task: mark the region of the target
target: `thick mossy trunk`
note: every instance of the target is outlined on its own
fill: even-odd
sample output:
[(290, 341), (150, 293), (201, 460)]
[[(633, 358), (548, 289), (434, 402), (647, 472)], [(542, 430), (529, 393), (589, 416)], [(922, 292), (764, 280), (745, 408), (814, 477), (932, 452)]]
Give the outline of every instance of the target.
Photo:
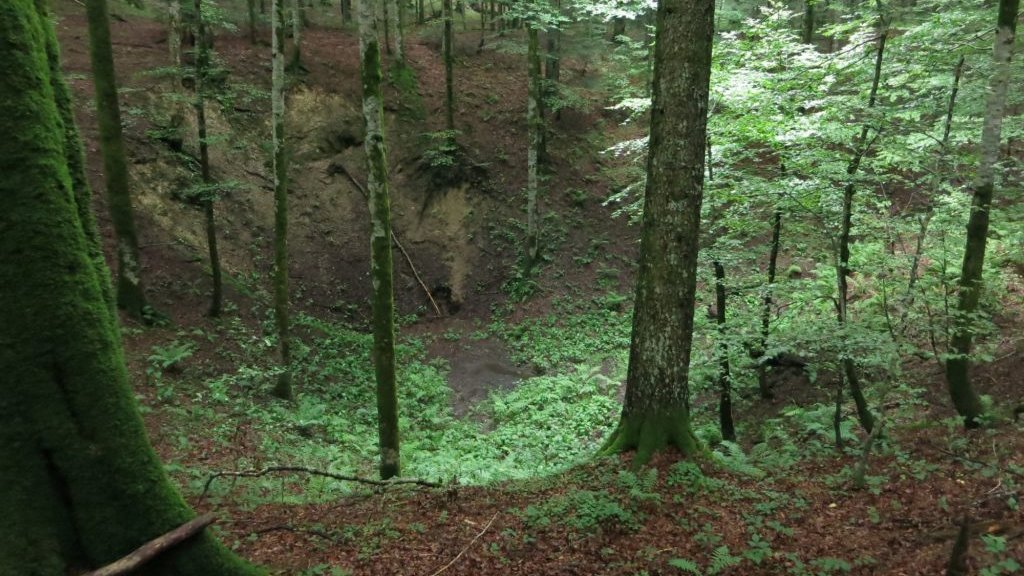
[(95, 92), (95, 99), (100, 138), (100, 148), (104, 165), (108, 208), (115, 235), (118, 266), (116, 282), (116, 298), (118, 306), (133, 318), (142, 319), (146, 304), (141, 272), (140, 255), (132, 206), (127, 163), (122, 128), (110, 34), (109, 17), (106, 0), (90, 0), (86, 5), (89, 35), (89, 42)]
[(976, 312), (983, 288), (983, 273), (990, 213), (995, 186), (995, 166), (998, 160), (1002, 124), (1006, 106), (1019, 0), (1000, 0), (995, 44), (993, 54), (995, 68), (991, 79), (983, 129), (978, 177), (967, 227), (967, 238), (960, 279), (957, 306), (950, 346), (951, 355), (946, 364), (946, 380), (953, 404), (968, 428), (976, 427), (984, 408), (971, 382), (969, 372), (969, 356), (973, 342), (972, 319)]
[(528, 133), (528, 166), (527, 201), (526, 269), (529, 271), (539, 262), (539, 225), (538, 206), (539, 166), (542, 142), (543, 121), (541, 115), (541, 74), (538, 29), (530, 25), (528, 29), (528, 102), (527, 111)]
[[(46, 39), (46, 51), (48, 63), (48, 72), (55, 102), (64, 132), (64, 147), (67, 166), (80, 222), (87, 241), (87, 246), (90, 258), (94, 265), (104, 300), (112, 314), (116, 315), (116, 301), (102, 247), (102, 241), (95, 220), (92, 207), (92, 194), (85, 172), (85, 162), (81, 140), (74, 119), (72, 104), (69, 90), (64, 80), (60, 65), (59, 47), (54, 34), (49, 34)], [(47, 10), (42, 0), (37, 0), (40, 14), (46, 14)]]
[(283, 399), (292, 399), (289, 306), (287, 236), (288, 232), (288, 161), (285, 138), (285, 110), (284, 31), (283, 0), (272, 0), (272, 133), (275, 211), (274, 272), (274, 309), (281, 368), (274, 390), (274, 395)]
[(662, 0), (658, 6), (652, 112), (639, 266), (625, 401), (621, 421), (602, 451), (606, 453), (637, 449), (636, 465), (644, 464), (655, 451), (674, 445), (686, 456), (701, 450), (690, 426), (688, 381), (692, 339), (699, 229), (703, 190), (706, 134), (715, 0)]
[(374, 344), (372, 353), (377, 385), (378, 428), (381, 457), (380, 472), (382, 480), (400, 475), (399, 428), (394, 341), (394, 309), (390, 209), (386, 152), (382, 127), (383, 123), (382, 70), (380, 49), (377, 39), (377, 23), (375, 1), (365, 0), (359, 4), (359, 28), (363, 108), (366, 131), (365, 150), (367, 160), (369, 207), (371, 222), (371, 279), (373, 286), (372, 314)]
[[(56, 576), (98, 567), (123, 556), (144, 542), (185, 523), (193, 515), (169, 481), (149, 444), (129, 386), (114, 315), (104, 297), (105, 270), (90, 255), (89, 223), (83, 221), (75, 188), (74, 143), (67, 137), (75, 131), (64, 124), (57, 79), (47, 60), (56, 58), (52, 27), (40, 0), (6, 0), (0, 10), (0, 119), (5, 136), (0, 142), (0, 196), (5, 204), (0, 219), (0, 368), (5, 375), (0, 404), (0, 482), (5, 492), (0, 501), (0, 574)], [(167, 552), (146, 566), (146, 574), (155, 576), (246, 575), (259, 573), (216, 543), (207, 532)]]

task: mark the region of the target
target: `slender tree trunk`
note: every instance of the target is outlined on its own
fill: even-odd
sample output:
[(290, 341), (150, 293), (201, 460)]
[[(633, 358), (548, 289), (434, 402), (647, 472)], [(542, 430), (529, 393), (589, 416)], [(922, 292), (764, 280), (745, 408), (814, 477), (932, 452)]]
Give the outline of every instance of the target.
[(719, 387), (720, 391), (719, 412), (720, 428), (723, 439), (732, 442), (736, 442), (736, 436), (732, 410), (731, 385), (731, 376), (729, 358), (729, 349), (725, 332), (727, 299), (725, 285), (725, 272), (723, 266), (719, 261), (714, 262), (716, 305), (716, 320), (718, 325), (719, 347)]
[(532, 26), (528, 26), (528, 72), (529, 80), (527, 113), (528, 131), (528, 164), (527, 209), (526, 268), (530, 271), (539, 259), (539, 229), (538, 204), (539, 166), (542, 142), (543, 121), (541, 117), (541, 77), (538, 30)]
[(452, 0), (442, 0), (443, 20), (442, 55), (445, 68), (445, 107), (446, 131), (455, 132), (454, 111), (453, 65)]
[[(556, 96), (560, 79), (560, 54), (561, 32), (560, 28), (556, 27), (552, 27), (546, 31), (545, 78), (545, 87), (544, 94), (546, 99), (550, 99)], [(558, 7), (560, 3), (555, 5)]]
[(818, 0), (805, 0), (805, 10), (802, 25), (802, 42), (805, 44), (811, 44), (814, 38), (815, 22), (815, 5)]
[[(351, 0), (339, 0), (342, 23), (347, 24), (352, 22), (352, 7)], [(419, 1), (422, 3), (422, 0)]]
[(176, 87), (180, 87), (182, 66), (182, 37), (181, 0), (168, 0), (168, 44), (171, 63), (174, 69), (173, 79), (173, 83)]
[(480, 37), (477, 52), (478, 56), (482, 51), (485, 44), (488, 16), (487, 4), (484, 2), (480, 2)]
[(274, 295), (275, 317), (281, 368), (273, 394), (282, 399), (292, 399), (290, 337), (287, 240), (288, 228), (288, 157), (286, 152), (285, 119), (284, 20), (283, 0), (272, 0), (272, 92), (272, 134), (275, 213), (274, 271)]
[(257, 42), (256, 15), (256, 0), (247, 0), (248, 21), (249, 27), (249, 36), (250, 44), (255, 45)]
[(364, 119), (366, 128), (365, 150), (367, 159), (369, 206), (371, 218), (371, 274), (373, 286), (373, 356), (377, 385), (378, 430), (381, 455), (380, 473), (383, 480), (400, 474), (399, 436), (394, 341), (394, 307), (392, 277), (391, 229), (386, 152), (382, 127), (383, 120), (381, 55), (377, 37), (377, 20), (374, 2), (365, 0), (359, 3), (359, 30)]
[(954, 406), (968, 428), (977, 427), (984, 408), (970, 380), (970, 354), (973, 342), (972, 317), (976, 314), (983, 287), (983, 273), (990, 214), (995, 185), (995, 166), (998, 161), (1002, 126), (1011, 74), (1011, 62), (1020, 0), (999, 0), (997, 31), (993, 52), (994, 70), (991, 78), (982, 135), (978, 174), (968, 223), (966, 244), (959, 283), (959, 290), (950, 346), (951, 355), (946, 364), (946, 380)]
[(394, 2), (393, 8), (394, 18), (393, 24), (395, 33), (395, 58), (399, 66), (405, 66), (404, 30), (405, 22), (406, 18), (405, 13), (405, 0), (390, 0)]
[(218, 250), (214, 204), (215, 200), (213, 192), (209, 190), (213, 183), (210, 167), (205, 110), (205, 79), (209, 66), (209, 45), (206, 35), (206, 27), (201, 15), (201, 0), (194, 0), (195, 36), (195, 95), (194, 106), (197, 118), (198, 139), (201, 177), (205, 188), (203, 201), (206, 233), (213, 286), (212, 285), (211, 304), (208, 314), (212, 317), (220, 316), (222, 301), (222, 274)]
[[(0, 217), (0, 367), (5, 379), (0, 411), (0, 482), (5, 493), (0, 500), (0, 574), (62, 575), (102, 566), (123, 556), (146, 541), (187, 522), (193, 515), (166, 475), (148, 440), (133, 398), (109, 296), (108, 270), (93, 257), (97, 245), (91, 221), (82, 221), (80, 149), (71, 117), (67, 91), (59, 74), (59, 56), (49, 14), (40, 0), (6, 0), (0, 12), (0, 59), (4, 81), (0, 83), (0, 116), (5, 134), (0, 143), (0, 196), (5, 202)], [(164, 554), (146, 569), (153, 576), (188, 576), (196, 574), (255, 576), (258, 572), (218, 545), (208, 532)]]
[(761, 323), (760, 346), (758, 353), (758, 364), (757, 369), (759, 390), (761, 398), (771, 400), (774, 396), (768, 381), (766, 359), (768, 340), (770, 333), (770, 325), (773, 302), (773, 294), (776, 277), (778, 256), (780, 247), (782, 220), (782, 211), (777, 208), (774, 213), (767, 276), (767, 283), (761, 311)]
[(117, 305), (135, 319), (142, 319), (146, 303), (141, 273), (140, 256), (132, 205), (128, 170), (123, 139), (119, 103), (110, 35), (109, 16), (106, 0), (90, 0), (86, 6), (89, 30), (90, 50), (96, 96), (95, 100), (100, 136), (100, 147), (103, 158), (107, 193), (107, 204), (114, 230), (117, 249), (118, 270), (116, 282)]
[(389, 8), (393, 0), (383, 0), (381, 3), (381, 8), (383, 12), (383, 17), (380, 23), (383, 27), (384, 45), (385, 53), (391, 56), (392, 52), (390, 36), (391, 30), (391, 14)]
[[(841, 330), (845, 330), (848, 320), (847, 310), (849, 266), (853, 203), (856, 187), (854, 179), (870, 144), (868, 140), (871, 127), (865, 123), (855, 145), (855, 153), (847, 169), (849, 180), (844, 190), (841, 229), (838, 244), (837, 267), (837, 319)], [(874, 426), (874, 417), (869, 408), (861, 387), (855, 363), (845, 345), (846, 337), (843, 335), (844, 345), (841, 361), (841, 367), (846, 384), (855, 403), (859, 422), (869, 434)], [(879, 35), (877, 40), (874, 70), (868, 105), (869, 110), (875, 107), (880, 80), (885, 47), (888, 34), (888, 27), (883, 16), (880, 12), (878, 22)]]
[(626, 19), (623, 17), (618, 17), (613, 20), (613, 28), (611, 36), (611, 40), (616, 43), (621, 43), (620, 37), (625, 36), (626, 34)]
[(425, 15), (425, 4), (424, 0), (417, 0), (417, 25), (424, 25), (426, 20)]
[(291, 14), (293, 46), (292, 56), (289, 63), (288, 68), (294, 71), (298, 71), (302, 69), (301, 47), (302, 43), (301, 40), (303, 21), (299, 0), (291, 0)]
[(701, 450), (690, 425), (688, 378), (692, 339), (700, 215), (703, 192), (704, 162), (714, 16), (714, 0), (661, 0), (658, 4), (653, 98), (639, 266), (625, 401), (620, 422), (602, 449), (603, 454), (636, 449), (635, 465), (642, 465), (657, 451), (671, 445), (687, 456)]

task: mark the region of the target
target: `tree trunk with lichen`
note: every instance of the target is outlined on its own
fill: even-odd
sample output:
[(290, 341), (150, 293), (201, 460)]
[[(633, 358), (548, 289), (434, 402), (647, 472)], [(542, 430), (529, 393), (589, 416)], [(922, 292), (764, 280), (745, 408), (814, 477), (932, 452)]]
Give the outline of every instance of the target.
[(990, 214), (995, 184), (995, 166), (999, 158), (999, 146), (1011, 72), (1011, 62), (1020, 0), (999, 0), (997, 30), (993, 53), (994, 71), (991, 77), (981, 144), (981, 154), (977, 179), (967, 230), (966, 246), (962, 266), (953, 332), (949, 345), (951, 356), (946, 363), (946, 381), (954, 406), (968, 428), (976, 427), (984, 409), (979, 396), (972, 386), (969, 371), (969, 356), (973, 342), (972, 326), (983, 288), (983, 273)]
[(702, 449), (691, 428), (688, 397), (688, 382), (692, 337), (700, 213), (702, 201), (714, 9), (714, 0), (661, 0), (658, 6), (651, 123), (640, 255), (625, 401), (620, 422), (602, 449), (603, 454), (636, 450), (635, 465), (646, 463), (655, 452), (674, 446), (684, 455), (698, 454)]
[(528, 163), (527, 208), (526, 265), (528, 271), (539, 261), (539, 224), (538, 207), (539, 165), (542, 143), (543, 121), (541, 115), (541, 72), (538, 31), (536, 27), (528, 26), (528, 101), (527, 112), (528, 134)]
[[(135, 406), (110, 301), (106, 267), (95, 259), (96, 238), (82, 203), (80, 149), (69, 112), (66, 88), (61, 80), (53, 30), (42, 0), (6, 0), (0, 11), (0, 26), (5, 42), (0, 43), (0, 123), (6, 136), (0, 140), (0, 192), (5, 208), (0, 217), (0, 369), (5, 374), (4, 393), (0, 399), (0, 484), (5, 488), (0, 503), (0, 573), (63, 576), (111, 563), (147, 541), (188, 521), (193, 514), (172, 485), (147, 440), (144, 426)], [(146, 573), (155, 576), (254, 576), (260, 572), (237, 558), (205, 533), (161, 555), (146, 566)]]
[(284, 15), (283, 0), (272, 0), (272, 92), (272, 133), (275, 215), (274, 263), (274, 308), (281, 370), (274, 389), (274, 395), (283, 399), (292, 399), (289, 305), (287, 237), (288, 231), (288, 161), (285, 138), (285, 103), (284, 88), (285, 82), (284, 57)]
[(122, 128), (110, 34), (109, 15), (106, 0), (90, 0), (86, 6), (89, 35), (89, 44), (95, 90), (95, 100), (100, 138), (100, 147), (104, 166), (107, 204), (115, 236), (117, 260), (116, 295), (117, 305), (133, 318), (142, 319), (146, 306), (145, 293), (141, 275), (140, 254), (132, 206), (129, 178)]
[(367, 185), (371, 223), (371, 278), (373, 286), (372, 313), (373, 335), (373, 357), (377, 386), (378, 430), (380, 453), (380, 475), (383, 480), (400, 474), (399, 430), (394, 341), (394, 311), (390, 208), (386, 152), (383, 131), (382, 63), (377, 33), (376, 4), (371, 0), (363, 0), (359, 5), (359, 29), (363, 110), (366, 130), (365, 145), (368, 178)]

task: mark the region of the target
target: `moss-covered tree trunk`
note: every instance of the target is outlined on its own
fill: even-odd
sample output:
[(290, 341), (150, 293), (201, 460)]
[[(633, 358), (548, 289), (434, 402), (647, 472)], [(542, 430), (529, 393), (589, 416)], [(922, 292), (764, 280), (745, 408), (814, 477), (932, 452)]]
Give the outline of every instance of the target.
[(116, 297), (117, 305), (133, 318), (142, 319), (146, 304), (144, 288), (141, 275), (140, 255), (132, 206), (127, 163), (123, 136), (111, 41), (108, 9), (106, 0), (90, 0), (86, 5), (89, 34), (89, 42), (95, 92), (95, 100), (100, 136), (100, 148), (104, 165), (107, 204), (115, 235), (117, 259)]
[(732, 406), (731, 372), (729, 358), (729, 350), (725, 328), (727, 318), (726, 314), (727, 298), (724, 267), (718, 260), (713, 263), (715, 279), (716, 309), (716, 322), (718, 326), (719, 384), (720, 397), (719, 402), (719, 414), (720, 428), (723, 439), (732, 442), (736, 442), (736, 437)]
[(542, 142), (543, 121), (541, 115), (541, 72), (538, 31), (536, 27), (531, 25), (528, 29), (528, 101), (527, 112), (528, 134), (528, 166), (527, 201), (526, 269), (531, 269), (539, 261), (539, 225), (538, 206), (539, 166)]
[[(847, 280), (851, 273), (849, 266), (852, 225), (853, 206), (856, 189), (855, 178), (870, 145), (868, 137), (872, 128), (869, 124), (865, 123), (854, 145), (854, 155), (847, 168), (848, 182), (843, 191), (840, 233), (837, 244), (836, 267), (837, 293), (837, 319), (843, 341), (840, 362), (842, 380), (850, 392), (855, 404), (859, 423), (869, 433), (873, 430), (875, 419), (866, 401), (852, 353), (846, 346), (848, 339), (843, 333), (848, 323), (848, 284)], [(876, 44), (874, 69), (867, 108), (871, 111), (876, 105), (882, 71), (882, 67), (889, 30), (884, 14), (880, 12), (878, 16), (878, 38)]]
[[(148, 441), (133, 399), (119, 341), (116, 320), (103, 294), (108, 270), (91, 257), (90, 223), (82, 220), (74, 163), (80, 152), (73, 127), (67, 125), (66, 92), (57, 72), (54, 34), (41, 0), (5, 0), (0, 9), (0, 122), (5, 136), (0, 142), (0, 197), (5, 205), (0, 218), (0, 369), (5, 374), (0, 402), (0, 518), (0, 574), (58, 576), (96, 568), (119, 558), (145, 542), (190, 520), (192, 513), (169, 481)], [(215, 542), (207, 532), (166, 552), (145, 567), (147, 576), (249, 575), (258, 573)]]
[(635, 463), (643, 464), (656, 452), (672, 445), (688, 456), (701, 450), (691, 428), (688, 400), (688, 379), (692, 337), (700, 213), (703, 191), (704, 163), (715, 0), (660, 0), (658, 6), (651, 123), (639, 266), (625, 401), (620, 422), (602, 450), (605, 454), (636, 449)]
[(209, 48), (205, 23), (202, 17), (202, 0), (194, 0), (195, 44), (194, 72), (195, 78), (195, 93), (194, 104), (197, 120), (198, 143), (200, 154), (200, 170), (203, 187), (203, 195), (202, 202), (204, 210), (205, 227), (212, 281), (211, 304), (208, 313), (212, 318), (220, 315), (222, 304), (222, 273), (217, 240), (215, 209), (215, 198), (209, 156), (205, 107), (205, 78), (209, 68)]
[(454, 111), (453, 60), (452, 0), (442, 0), (443, 20), (442, 55), (445, 68), (445, 109), (446, 131), (455, 132)]
[(970, 380), (969, 357), (973, 341), (973, 317), (976, 313), (983, 288), (983, 273), (990, 214), (995, 184), (995, 166), (999, 158), (999, 146), (1011, 72), (1011, 62), (1020, 0), (1000, 0), (999, 4), (996, 36), (993, 53), (994, 68), (990, 83), (981, 143), (981, 153), (971, 212), (967, 226), (967, 238), (960, 279), (956, 311), (949, 348), (951, 355), (946, 364), (946, 380), (953, 404), (967, 427), (976, 427), (983, 410), (981, 401)]
[(283, 0), (272, 0), (272, 92), (272, 133), (275, 215), (274, 270), (274, 308), (281, 368), (274, 390), (274, 395), (283, 399), (292, 399), (289, 306), (287, 236), (288, 232), (288, 160), (286, 149), (284, 121), (285, 112), (284, 13)]
[(373, 357), (377, 386), (378, 430), (381, 456), (380, 473), (383, 480), (400, 474), (399, 431), (394, 342), (394, 308), (390, 210), (387, 161), (383, 130), (383, 110), (381, 53), (377, 38), (376, 1), (364, 0), (359, 3), (359, 28), (363, 108), (366, 132), (365, 145), (368, 174), (367, 184), (371, 222), (371, 278), (373, 286)]

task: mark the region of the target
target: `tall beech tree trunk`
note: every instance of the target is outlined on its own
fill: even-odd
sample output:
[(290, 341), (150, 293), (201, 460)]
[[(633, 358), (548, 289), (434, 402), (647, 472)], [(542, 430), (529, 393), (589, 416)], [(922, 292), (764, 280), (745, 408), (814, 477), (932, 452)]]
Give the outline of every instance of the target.
[(727, 296), (725, 285), (725, 274), (724, 267), (718, 260), (713, 263), (715, 278), (716, 308), (716, 320), (718, 328), (719, 343), (718, 347), (719, 361), (719, 387), (720, 391), (719, 412), (720, 428), (723, 439), (732, 442), (736, 442), (736, 436), (732, 410), (731, 381), (731, 373), (729, 359), (729, 350), (725, 332)]
[(124, 145), (110, 33), (109, 16), (106, 0), (90, 0), (86, 5), (89, 34), (89, 43), (95, 89), (95, 100), (100, 136), (100, 145), (104, 166), (108, 208), (115, 234), (118, 266), (116, 282), (116, 304), (134, 319), (142, 319), (146, 303), (141, 273), (140, 256), (132, 205), (128, 170)]
[[(849, 266), (853, 203), (856, 190), (855, 178), (871, 143), (867, 140), (872, 127), (865, 123), (854, 145), (854, 155), (847, 168), (848, 182), (844, 189), (841, 225), (836, 266), (837, 286), (837, 320), (841, 330), (845, 328), (848, 322), (848, 284), (847, 280), (851, 273)], [(841, 361), (842, 378), (849, 390), (855, 404), (859, 422), (868, 433), (872, 431), (874, 424), (874, 417), (864, 396), (855, 362), (846, 348), (845, 335)], [(876, 43), (874, 70), (867, 109), (873, 109), (876, 105), (885, 47), (888, 35), (888, 25), (880, 9), (878, 20), (878, 39)]]
[(528, 168), (527, 203), (526, 269), (531, 270), (539, 258), (539, 226), (538, 207), (539, 165), (541, 154), (543, 125), (541, 105), (541, 71), (538, 30), (532, 24), (528, 29), (528, 75), (529, 79), (527, 115), (528, 129)]
[(640, 255), (625, 402), (619, 424), (602, 449), (603, 454), (636, 449), (635, 465), (646, 463), (655, 452), (672, 445), (687, 456), (702, 450), (691, 428), (688, 401), (688, 382), (692, 337), (700, 215), (703, 192), (704, 163), (715, 0), (660, 0), (658, 6), (651, 123)]
[(205, 78), (209, 68), (209, 44), (206, 34), (206, 26), (201, 14), (201, 0), (194, 0), (195, 38), (195, 98), (194, 103), (197, 119), (198, 143), (200, 154), (200, 171), (204, 189), (202, 202), (204, 208), (205, 224), (212, 281), (211, 303), (208, 314), (212, 317), (220, 316), (222, 302), (222, 274), (217, 241), (215, 210), (215, 193), (211, 190), (213, 183), (210, 167), (205, 110)]
[(284, 55), (284, 15), (283, 0), (272, 0), (272, 134), (275, 214), (274, 269), (274, 300), (275, 320), (282, 371), (279, 375), (274, 389), (274, 395), (283, 399), (292, 399), (289, 306), (287, 233), (288, 235), (288, 157), (286, 153), (285, 128), (285, 101), (284, 88), (285, 84)]
[(995, 166), (998, 160), (1002, 126), (1011, 74), (1011, 62), (1020, 0), (999, 0), (997, 30), (993, 53), (994, 68), (990, 83), (982, 135), (979, 166), (970, 216), (967, 225), (967, 238), (960, 279), (956, 310), (949, 348), (952, 355), (946, 362), (946, 380), (953, 404), (968, 428), (978, 427), (978, 418), (984, 413), (982, 403), (970, 380), (970, 363), (969, 356), (973, 342), (973, 317), (976, 313), (983, 286), (983, 273), (990, 214), (995, 184)]
[[(0, 480), (5, 494), (0, 500), (0, 574), (60, 576), (102, 566), (125, 555), (143, 543), (188, 521), (194, 515), (171, 484), (148, 441), (128, 380), (116, 320), (110, 305), (108, 269), (94, 258), (99, 243), (91, 219), (83, 220), (81, 150), (71, 118), (67, 89), (61, 80), (53, 30), (42, 0), (5, 0), (0, 16), (4, 40), (0, 45), (0, 120), (5, 136), (0, 142), (0, 195), (5, 201), (0, 221), (0, 369), (5, 374), (0, 413)], [(221, 547), (207, 532), (167, 552), (146, 566), (146, 574), (157, 576), (254, 576), (260, 573)]]
[(455, 131), (454, 112), (453, 64), (453, 37), (452, 24), (453, 17), (452, 0), (442, 0), (443, 21), (442, 50), (442, 56), (445, 68), (445, 108), (446, 130), (451, 132)]
[(373, 286), (373, 360), (376, 373), (379, 444), (381, 453), (380, 474), (383, 480), (400, 474), (399, 428), (394, 345), (394, 312), (391, 240), (391, 228), (386, 151), (382, 128), (383, 120), (382, 73), (380, 48), (378, 43), (376, 8), (374, 0), (362, 0), (359, 4), (359, 31), (364, 120), (366, 129), (365, 150), (367, 161), (369, 208), (371, 219), (371, 275)]

